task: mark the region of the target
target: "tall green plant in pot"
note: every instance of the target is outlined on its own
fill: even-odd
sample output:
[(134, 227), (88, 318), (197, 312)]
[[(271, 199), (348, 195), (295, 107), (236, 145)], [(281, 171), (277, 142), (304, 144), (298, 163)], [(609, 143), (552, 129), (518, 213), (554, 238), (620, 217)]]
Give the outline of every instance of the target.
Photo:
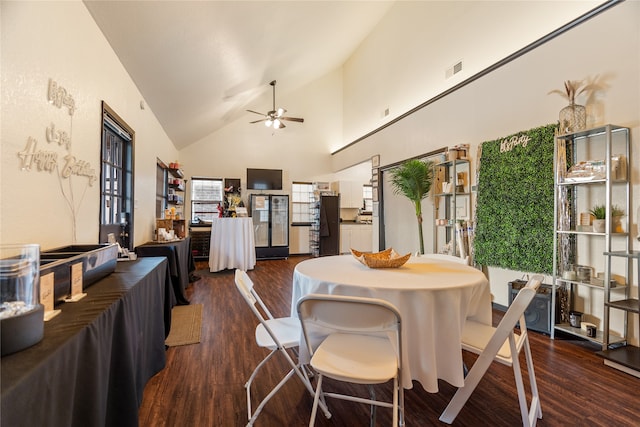
[(420, 253), (424, 255), (424, 244), (422, 224), (423, 222), (421, 201), (427, 197), (431, 187), (433, 178), (433, 163), (429, 161), (423, 161), (416, 159), (412, 159), (406, 161), (391, 172), (391, 183), (394, 193), (398, 195), (403, 195), (409, 199), (414, 205), (418, 226), (418, 230)]

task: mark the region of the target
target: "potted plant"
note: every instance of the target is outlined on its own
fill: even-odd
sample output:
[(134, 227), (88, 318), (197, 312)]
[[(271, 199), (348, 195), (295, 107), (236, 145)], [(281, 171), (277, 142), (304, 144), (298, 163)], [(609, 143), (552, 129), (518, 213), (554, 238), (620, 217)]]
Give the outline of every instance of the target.
[(624, 215), (625, 213), (623, 209), (616, 205), (612, 205), (611, 211), (612, 219), (612, 231), (616, 233), (620, 233), (623, 232), (622, 223), (621, 219)]
[(426, 198), (431, 188), (433, 176), (433, 163), (429, 161), (423, 161), (416, 159), (412, 159), (406, 161), (391, 172), (391, 184), (395, 194), (401, 194), (408, 198), (414, 205), (416, 218), (418, 223), (418, 230), (420, 253), (424, 255), (424, 247), (422, 223), (422, 200)]
[[(605, 232), (606, 211), (606, 207), (603, 205), (596, 205), (588, 212), (594, 217), (593, 224), (593, 232)], [(616, 205), (612, 205), (611, 210), (612, 224), (611, 222), (613, 232), (623, 232), (622, 228), (621, 219), (624, 214), (624, 210)]]
[(606, 218), (606, 209), (605, 205), (596, 205), (588, 212), (594, 217), (593, 224), (593, 231), (601, 233), (605, 232), (606, 226), (605, 220)]
[(584, 106), (575, 103), (576, 96), (580, 94), (588, 88), (588, 84), (586, 84), (581, 81), (574, 81), (568, 80), (564, 82), (564, 90), (553, 90), (549, 92), (549, 94), (554, 93), (558, 94), (565, 98), (570, 103), (559, 112), (559, 125), (561, 133), (569, 133), (578, 131), (584, 129), (586, 126), (586, 110)]

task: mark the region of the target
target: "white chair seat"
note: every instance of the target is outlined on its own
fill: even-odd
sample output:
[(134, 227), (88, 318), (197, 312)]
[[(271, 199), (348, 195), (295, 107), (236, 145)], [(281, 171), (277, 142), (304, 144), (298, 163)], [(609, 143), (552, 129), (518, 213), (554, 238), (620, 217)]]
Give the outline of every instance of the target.
[(349, 334), (335, 333), (328, 336), (316, 350), (310, 362), (311, 366), (323, 375), (342, 381), (363, 384), (377, 384), (385, 382), (395, 377), (397, 373), (397, 355), (389, 339), (382, 337), (368, 336)]
[[(462, 349), (478, 354), (480, 354), (487, 346), (487, 345), (495, 333), (496, 329), (492, 326), (476, 322), (471, 320), (467, 320), (464, 325), (462, 337)], [(498, 349), (497, 357), (501, 363), (511, 366), (511, 353), (508, 340)]]
[[(288, 317), (286, 318), (281, 318), (267, 319), (266, 323), (272, 331), (277, 337), (281, 345), (285, 348), (298, 347), (301, 333), (299, 320), (296, 318)], [(261, 347), (267, 348), (272, 350), (277, 348), (277, 344), (273, 340), (266, 329), (263, 324), (259, 324), (255, 331), (255, 335), (256, 343)]]

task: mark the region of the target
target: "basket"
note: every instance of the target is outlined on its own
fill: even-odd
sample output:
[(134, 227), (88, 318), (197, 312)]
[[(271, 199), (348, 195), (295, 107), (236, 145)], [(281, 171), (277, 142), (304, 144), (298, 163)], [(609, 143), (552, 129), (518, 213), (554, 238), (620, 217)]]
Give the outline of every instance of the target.
[(411, 253), (401, 256), (391, 248), (389, 248), (383, 251), (375, 253), (366, 253), (351, 249), (352, 255), (360, 262), (370, 268), (399, 268), (407, 262), (411, 255)]

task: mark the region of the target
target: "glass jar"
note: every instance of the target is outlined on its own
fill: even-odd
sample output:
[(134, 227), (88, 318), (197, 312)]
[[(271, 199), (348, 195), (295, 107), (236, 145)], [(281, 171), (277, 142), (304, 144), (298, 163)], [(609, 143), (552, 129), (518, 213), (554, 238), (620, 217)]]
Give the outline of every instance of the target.
[(40, 247), (36, 244), (28, 244), (26, 245), (0, 245), (0, 322), (1, 350), (2, 356), (16, 352), (39, 342), (43, 338), (44, 322), (44, 308), (39, 302)]

